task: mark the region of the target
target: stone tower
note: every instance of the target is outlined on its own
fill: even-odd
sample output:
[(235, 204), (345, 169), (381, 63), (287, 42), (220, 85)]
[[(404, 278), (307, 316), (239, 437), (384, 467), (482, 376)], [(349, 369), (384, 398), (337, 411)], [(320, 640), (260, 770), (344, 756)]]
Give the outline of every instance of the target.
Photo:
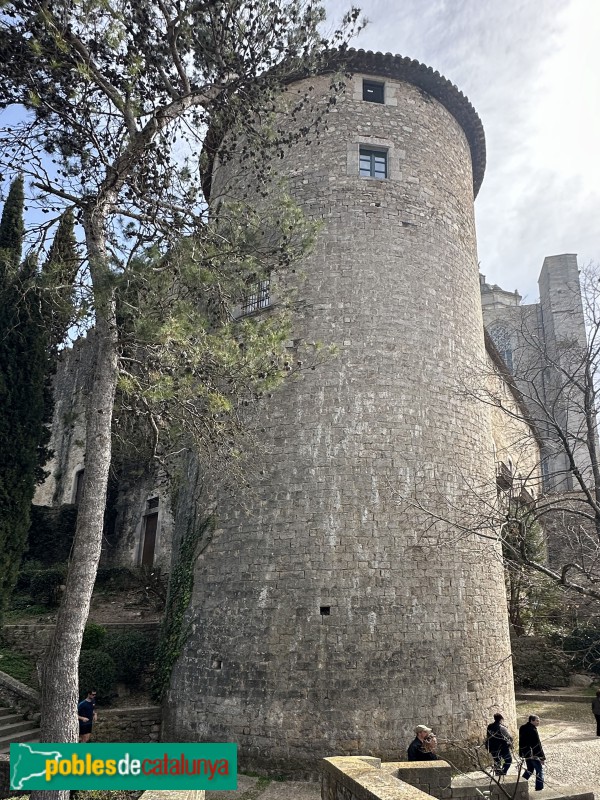
[[(485, 147), (481, 122), (469, 102), (452, 84), (426, 66), (402, 57), (357, 51), (352, 53), (354, 73), (319, 139), (297, 146), (281, 166), (291, 192), (309, 216), (324, 223), (315, 248), (303, 265), (298, 291), (302, 310), (295, 319), (294, 339), (336, 344), (338, 352), (325, 365), (284, 386), (260, 413), (262, 447), (254, 457), (253, 490), (244, 498), (220, 497), (217, 531), (198, 559), (190, 613), (191, 635), (175, 669), (165, 709), (164, 740), (236, 741), (242, 764), (286, 770), (311, 770), (319, 758), (334, 754), (372, 754), (392, 759), (402, 757), (417, 722), (434, 726), (442, 740), (481, 738), (485, 722), (499, 707), (514, 727), (514, 702), (503, 572), (497, 544), (487, 539), (464, 538), (441, 524), (430, 531), (422, 513), (397, 498), (417, 493), (420, 504), (434, 512), (437, 498), (458, 499), (471, 479), (494, 481), (495, 471), (488, 410), (456, 391), (462, 376), (484, 360), (484, 344), (472, 202), (484, 175)], [(316, 94), (328, 94), (328, 77), (313, 79)], [(213, 180), (213, 201), (220, 189)]]

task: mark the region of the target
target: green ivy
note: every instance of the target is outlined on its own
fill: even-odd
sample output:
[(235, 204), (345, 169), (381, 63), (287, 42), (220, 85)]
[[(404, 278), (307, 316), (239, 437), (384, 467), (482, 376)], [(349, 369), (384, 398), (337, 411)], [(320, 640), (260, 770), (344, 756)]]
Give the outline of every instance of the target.
[(185, 615), (192, 598), (195, 564), (201, 542), (207, 542), (214, 528), (214, 520), (210, 516), (195, 527), (191, 522), (181, 541), (177, 562), (172, 573), (169, 590), (156, 658), (156, 667), (152, 690), (153, 697), (158, 703), (162, 700), (169, 685), (173, 668), (181, 653), (189, 635), (189, 626), (185, 624)]

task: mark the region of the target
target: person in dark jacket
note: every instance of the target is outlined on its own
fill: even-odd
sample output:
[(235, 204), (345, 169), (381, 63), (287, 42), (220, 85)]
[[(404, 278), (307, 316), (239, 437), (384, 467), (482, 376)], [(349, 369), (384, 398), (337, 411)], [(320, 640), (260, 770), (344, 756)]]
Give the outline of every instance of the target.
[(417, 725), (415, 729), (415, 738), (408, 747), (407, 756), (409, 761), (421, 761), (438, 760), (438, 756), (434, 752), (437, 746), (437, 740), (432, 729), (424, 725)]
[(592, 710), (595, 716), (596, 722), (596, 736), (600, 738), (600, 690), (597, 690), (596, 694), (596, 698), (592, 702)]
[(538, 791), (544, 788), (543, 764), (545, 763), (545, 756), (537, 729), (540, 722), (539, 716), (535, 715), (530, 715), (527, 723), (526, 723), (519, 728), (519, 756), (525, 759), (527, 768), (523, 775), (524, 779), (528, 780), (531, 775), (535, 773), (535, 790)]
[(498, 775), (506, 775), (512, 763), (511, 747), (513, 740), (506, 726), (502, 724), (504, 719), (502, 713), (494, 713), (494, 722), (487, 725), (486, 740), (486, 747), (494, 761), (494, 772)]

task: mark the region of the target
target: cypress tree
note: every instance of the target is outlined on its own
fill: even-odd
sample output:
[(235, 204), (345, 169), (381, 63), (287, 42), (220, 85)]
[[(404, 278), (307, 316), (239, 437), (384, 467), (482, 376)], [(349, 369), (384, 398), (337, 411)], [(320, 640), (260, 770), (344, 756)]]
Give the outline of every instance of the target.
[[(52, 410), (51, 379), (54, 369), (59, 323), (54, 319), (53, 304), (47, 302), (47, 277), (41, 278), (34, 258), (29, 257), (19, 266), (24, 229), (22, 180), (18, 179), (12, 185), (0, 225), (4, 247), (0, 252), (5, 268), (0, 275), (0, 620), (13, 591), (22, 557), (25, 550), (30, 520), (30, 508), (36, 484), (44, 478), (43, 465), (50, 455), (47, 448)], [(66, 255), (61, 262), (58, 254), (70, 251), (58, 242), (54, 257), (48, 258), (46, 274), (61, 273)], [(66, 242), (70, 242), (67, 228)]]
[(74, 219), (72, 209), (68, 208), (62, 215), (47, 259), (42, 268), (41, 283), (43, 290), (43, 305), (45, 322), (49, 335), (50, 344), (54, 348), (62, 342), (69, 327), (73, 321), (74, 305), (74, 284), (81, 262), (74, 231)]
[(15, 267), (20, 263), (24, 232), (23, 210), (24, 202), (23, 177), (18, 177), (12, 182), (0, 221), (0, 250), (4, 259)]

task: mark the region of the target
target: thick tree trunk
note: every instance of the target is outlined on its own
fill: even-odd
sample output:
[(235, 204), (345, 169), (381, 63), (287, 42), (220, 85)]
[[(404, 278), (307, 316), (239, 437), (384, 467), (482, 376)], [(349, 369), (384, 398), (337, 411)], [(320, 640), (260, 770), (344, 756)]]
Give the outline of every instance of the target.
[[(88, 615), (101, 550), (106, 493), (111, 455), (111, 423), (117, 379), (117, 335), (114, 294), (106, 277), (107, 267), (104, 237), (103, 215), (97, 211), (85, 221), (86, 239), (94, 288), (96, 315), (94, 331), (90, 335), (95, 340), (93, 374), (86, 410), (86, 447), (83, 495), (79, 506), (76, 533), (62, 602), (58, 614), (54, 634), (42, 667), (41, 741), (46, 742), (77, 742), (78, 665), (83, 634)], [(32, 800), (65, 800), (69, 792), (40, 792), (32, 793)]]

